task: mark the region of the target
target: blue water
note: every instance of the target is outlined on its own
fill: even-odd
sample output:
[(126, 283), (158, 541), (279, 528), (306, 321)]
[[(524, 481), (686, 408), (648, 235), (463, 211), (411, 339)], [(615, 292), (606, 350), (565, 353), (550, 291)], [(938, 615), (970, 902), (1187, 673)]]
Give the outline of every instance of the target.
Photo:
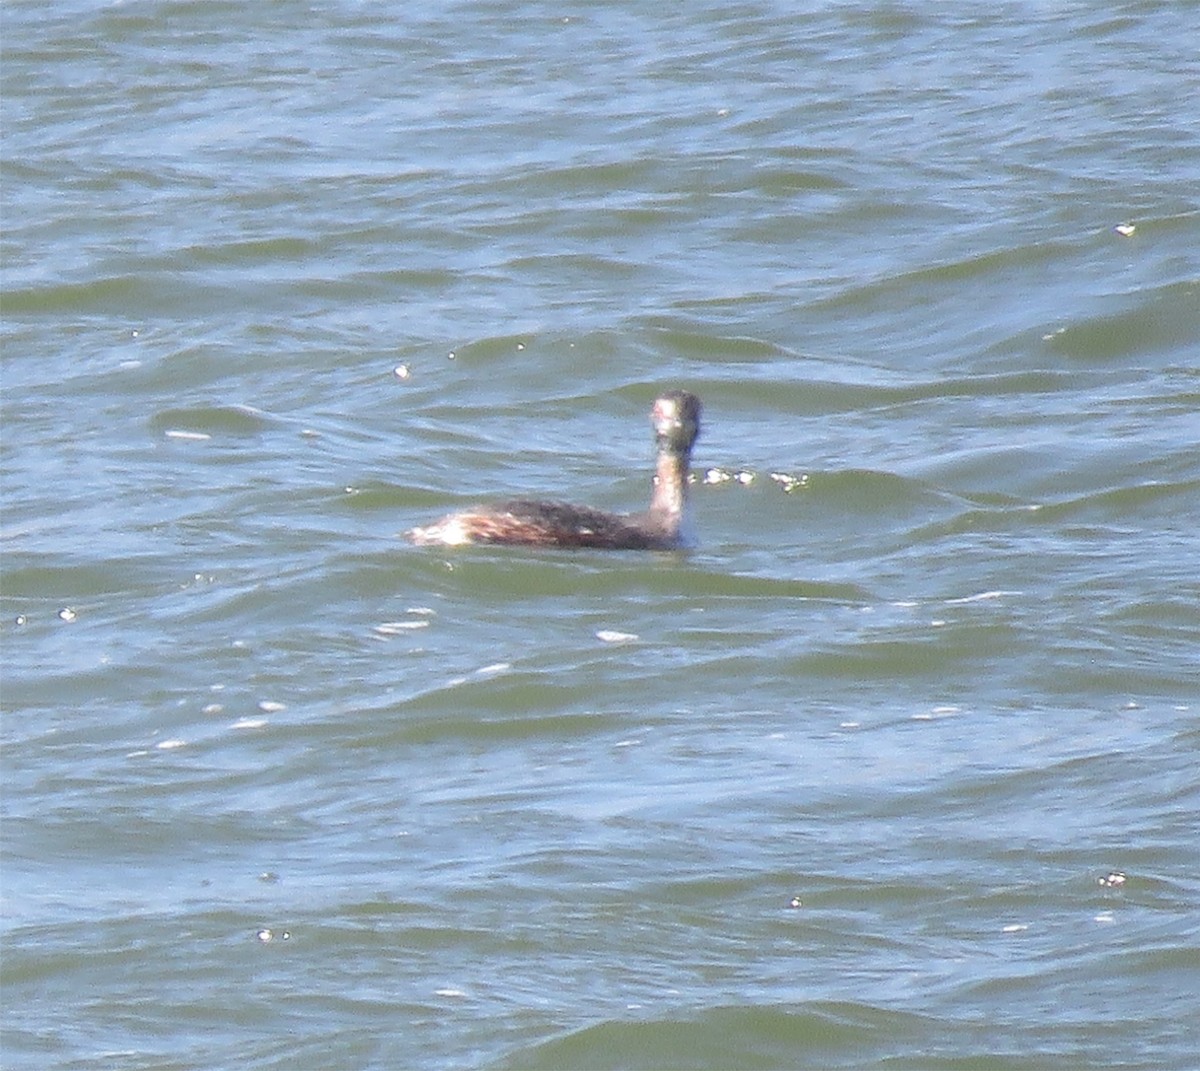
[[(0, 9), (2, 494), (3, 1068), (741, 1067), (1190, 1069), (1200, 1065), (1200, 536), (1200, 130), (1186, 106), (1200, 91), (1194, 12), (1186, 3), (925, 5), (411, 3), (9, 2)], [(699, 547), (685, 556), (411, 547), (402, 531), (477, 500), (538, 494), (633, 510), (648, 497), (651, 398), (667, 386), (695, 390), (706, 406), (691, 492)]]

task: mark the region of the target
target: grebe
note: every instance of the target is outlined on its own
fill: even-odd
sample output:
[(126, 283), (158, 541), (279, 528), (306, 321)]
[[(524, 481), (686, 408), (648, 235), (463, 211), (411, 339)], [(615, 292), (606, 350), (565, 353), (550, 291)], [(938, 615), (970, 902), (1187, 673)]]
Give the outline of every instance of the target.
[(656, 550), (679, 548), (683, 543), (681, 532), (692, 448), (699, 433), (700, 402), (695, 395), (678, 389), (658, 396), (650, 413), (656, 441), (656, 466), (650, 508), (642, 514), (621, 515), (555, 501), (515, 500), (450, 515), (427, 527), (414, 528), (407, 534), (413, 543), (424, 545), (492, 544), (613, 549)]

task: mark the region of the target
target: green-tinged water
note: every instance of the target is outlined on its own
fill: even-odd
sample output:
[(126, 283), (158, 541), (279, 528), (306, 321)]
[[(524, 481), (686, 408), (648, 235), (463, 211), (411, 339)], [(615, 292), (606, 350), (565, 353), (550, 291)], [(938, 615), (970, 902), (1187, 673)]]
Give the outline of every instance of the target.
[[(1200, 1056), (1200, 132), (1186, 107), (1200, 92), (1194, 9), (1185, 3), (948, 5), (411, 3), (9, 2), (0, 7), (3, 267), (2, 1067), (23, 1068), (1058, 1068), (1193, 1069)], [(692, 493), (698, 547), (688, 555), (410, 547), (399, 533), (477, 500), (543, 494), (628, 511), (648, 498), (651, 398), (668, 386), (695, 390), (706, 406)]]

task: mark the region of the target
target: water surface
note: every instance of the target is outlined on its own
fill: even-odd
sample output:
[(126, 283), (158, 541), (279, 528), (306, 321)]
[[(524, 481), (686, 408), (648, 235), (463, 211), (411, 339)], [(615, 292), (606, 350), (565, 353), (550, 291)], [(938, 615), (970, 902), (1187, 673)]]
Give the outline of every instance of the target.
[[(581, 1067), (1193, 1068), (1200, 1059), (1196, 753), (1200, 742), (1200, 362), (1200, 130), (1182, 105), (1200, 90), (1193, 12), (1182, 3), (914, 5), (423, 3), (14, 2), (3, 6), (3, 1061), (5, 1068)], [(693, 496), (700, 547), (688, 556), (412, 548), (399, 532), (488, 496), (543, 494), (634, 510), (648, 495), (650, 399), (679, 385), (706, 403)]]

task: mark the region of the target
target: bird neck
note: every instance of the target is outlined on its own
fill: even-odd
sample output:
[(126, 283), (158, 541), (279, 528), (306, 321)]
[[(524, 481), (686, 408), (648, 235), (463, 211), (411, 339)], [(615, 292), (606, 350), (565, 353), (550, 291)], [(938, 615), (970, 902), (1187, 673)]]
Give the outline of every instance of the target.
[(651, 506), (651, 513), (677, 518), (682, 515), (684, 507), (688, 474), (688, 459), (686, 455), (669, 449), (660, 449), (657, 455)]

